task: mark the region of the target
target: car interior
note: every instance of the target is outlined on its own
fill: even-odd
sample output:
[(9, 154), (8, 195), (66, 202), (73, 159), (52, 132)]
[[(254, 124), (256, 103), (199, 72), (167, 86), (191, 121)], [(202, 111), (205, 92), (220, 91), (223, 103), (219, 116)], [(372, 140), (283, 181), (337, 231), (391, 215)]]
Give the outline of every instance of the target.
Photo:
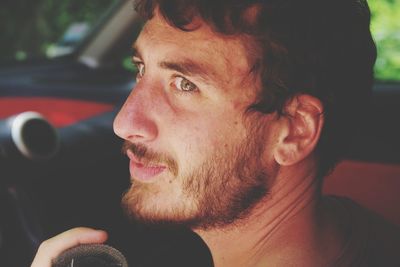
[[(211, 255), (206, 246), (198, 236), (186, 229), (167, 229), (146, 226), (127, 218), (120, 205), (121, 196), (129, 186), (128, 158), (121, 152), (122, 141), (115, 136), (112, 129), (113, 119), (134, 85), (134, 75), (130, 61), (131, 45), (141, 29), (142, 22), (136, 13), (130, 0), (104, 1), (104, 3), (88, 33), (70, 47), (56, 39), (52, 48), (52, 55), (48, 57), (25, 58), (19, 52), (14, 55), (25, 59), (15, 61), (0, 59), (0, 266), (16, 267), (29, 266), (40, 243), (50, 237), (75, 226), (85, 226), (107, 230), (110, 236), (108, 243), (118, 249), (138, 266), (212, 266)], [(370, 111), (367, 115), (367, 128), (356, 138), (344, 159), (324, 181), (323, 194), (346, 196), (381, 215), (391, 222), (400, 225), (400, 126), (398, 120), (400, 112), (400, 66), (396, 76), (385, 80), (377, 79), (373, 89)]]

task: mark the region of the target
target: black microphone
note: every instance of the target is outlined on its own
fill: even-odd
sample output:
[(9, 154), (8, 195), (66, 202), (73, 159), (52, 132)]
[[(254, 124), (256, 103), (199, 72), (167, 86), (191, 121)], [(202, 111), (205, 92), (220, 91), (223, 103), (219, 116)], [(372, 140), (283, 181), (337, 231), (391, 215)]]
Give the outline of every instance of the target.
[(72, 248), (65, 251), (58, 256), (52, 263), (52, 267), (129, 267), (126, 259), (121, 252), (114, 248), (110, 246), (102, 244), (84, 244)]

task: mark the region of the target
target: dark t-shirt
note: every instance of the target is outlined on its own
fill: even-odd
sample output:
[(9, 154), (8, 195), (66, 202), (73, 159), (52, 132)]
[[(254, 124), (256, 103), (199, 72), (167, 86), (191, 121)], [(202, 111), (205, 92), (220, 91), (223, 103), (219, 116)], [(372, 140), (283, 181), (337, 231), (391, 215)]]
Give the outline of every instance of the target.
[(349, 199), (338, 197), (328, 197), (343, 209), (345, 215), (340, 218), (346, 226), (346, 233), (347, 239), (342, 251), (337, 259), (327, 267), (400, 267), (400, 227), (392, 224), (386, 221), (381, 217), (366, 209)]

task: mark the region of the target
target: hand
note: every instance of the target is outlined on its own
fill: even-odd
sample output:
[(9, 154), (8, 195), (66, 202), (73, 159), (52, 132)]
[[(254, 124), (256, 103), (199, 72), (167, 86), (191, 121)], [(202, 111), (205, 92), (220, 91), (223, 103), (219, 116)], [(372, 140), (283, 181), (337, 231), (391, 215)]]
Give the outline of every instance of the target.
[(103, 231), (91, 229), (91, 228), (80, 227), (78, 228), (74, 228), (60, 234), (43, 242), (40, 246), (34, 259), (32, 263), (31, 267), (51, 267), (53, 260), (65, 250), (81, 244), (100, 243), (104, 243), (107, 239), (107, 233)]

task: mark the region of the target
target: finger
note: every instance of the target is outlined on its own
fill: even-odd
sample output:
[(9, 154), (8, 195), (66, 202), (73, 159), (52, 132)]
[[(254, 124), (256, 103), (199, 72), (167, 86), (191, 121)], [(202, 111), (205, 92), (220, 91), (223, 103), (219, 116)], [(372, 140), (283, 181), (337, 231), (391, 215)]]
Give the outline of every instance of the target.
[(45, 241), (41, 244), (35, 257), (32, 263), (31, 267), (51, 267), (52, 260), (56, 258), (60, 253), (69, 248), (71, 248), (80, 244), (97, 243), (104, 243), (107, 239), (107, 233), (103, 231), (84, 227), (80, 227), (69, 230), (58, 235)]

